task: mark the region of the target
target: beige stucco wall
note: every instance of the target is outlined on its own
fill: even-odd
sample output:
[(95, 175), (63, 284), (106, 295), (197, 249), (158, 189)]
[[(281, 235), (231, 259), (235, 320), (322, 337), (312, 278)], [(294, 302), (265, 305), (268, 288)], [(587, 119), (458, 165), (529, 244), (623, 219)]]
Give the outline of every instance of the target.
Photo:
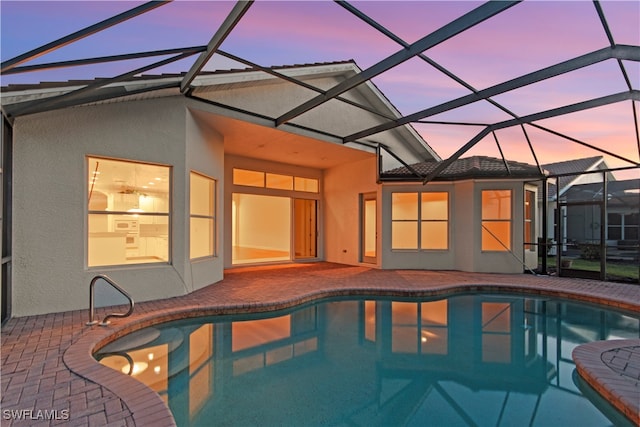
[[(523, 183), (519, 181), (481, 181), (467, 180), (453, 183), (430, 183), (426, 186), (419, 184), (387, 184), (383, 185), (382, 238), (383, 268), (388, 269), (396, 268), (438, 270), (457, 270), (475, 272), (520, 273), (525, 269), (522, 263), (525, 259), (523, 249), (523, 224), (524, 218)], [(448, 191), (450, 195), (449, 249), (443, 251), (391, 250), (391, 192), (424, 192), (426, 191)], [(511, 245), (513, 252), (482, 251), (481, 242), (482, 229), (481, 224), (481, 191), (487, 189), (512, 190), (512, 238)], [(537, 263), (537, 258), (527, 257), (526, 260), (534, 267), (533, 262)]]
[[(340, 165), (326, 170), (324, 176), (324, 225), (325, 257), (326, 261), (356, 265), (360, 262), (360, 194), (369, 193), (378, 193), (378, 236), (380, 236), (381, 217), (380, 188), (376, 183), (376, 159), (373, 155), (372, 158), (353, 163)], [(381, 247), (380, 239), (378, 239), (378, 255)]]
[(455, 193), (453, 197), (454, 210), (457, 214), (453, 218), (451, 225), (453, 235), (454, 251), (454, 260), (453, 269), (464, 271), (474, 271), (474, 254), (477, 249), (472, 243), (472, 239), (476, 239), (475, 228), (478, 227), (472, 219), (480, 215), (480, 207), (476, 202), (474, 196), (475, 184), (472, 180), (455, 183)]
[[(91, 278), (100, 272), (109, 275), (131, 294), (136, 301), (141, 301), (180, 295), (200, 286), (203, 281), (201, 274), (188, 271), (186, 234), (184, 228), (188, 222), (188, 168), (200, 166), (195, 158), (215, 155), (222, 145), (220, 137), (195, 125), (190, 118), (187, 126), (187, 112), (182, 98), (165, 98), (153, 100), (102, 105), (60, 110), (17, 118), (14, 124), (13, 236), (12, 309), (15, 316), (72, 310), (88, 307), (88, 289)], [(86, 155), (135, 160), (172, 166), (172, 263), (88, 269), (86, 264), (87, 186)], [(215, 164), (202, 172), (216, 175)], [(222, 275), (219, 267), (220, 272), (211, 276), (214, 280)]]
[[(522, 273), (525, 269), (523, 265), (523, 248), (524, 238), (523, 234), (524, 222), (524, 187), (521, 181), (481, 181), (476, 183), (473, 197), (474, 203), (477, 208), (476, 214), (468, 220), (473, 221), (474, 227), (473, 241), (474, 253), (473, 271), (480, 272), (509, 273)], [(481, 223), (481, 191), (490, 189), (501, 190), (512, 190), (512, 213), (511, 246), (513, 253), (506, 251), (482, 251), (481, 246), (482, 242), (481, 237), (482, 230)]]
[(391, 250), (392, 227), (391, 223), (392, 211), (392, 192), (427, 192), (431, 191), (448, 192), (450, 196), (449, 209), (450, 215), (455, 216), (456, 204), (451, 200), (455, 193), (454, 185), (450, 183), (431, 183), (425, 186), (418, 184), (396, 184), (384, 185), (382, 193), (382, 213), (383, 217), (382, 232), (382, 244), (383, 268), (395, 268), (418, 269), (434, 270), (453, 269), (455, 258), (454, 246), (452, 242), (454, 238), (454, 228), (450, 223), (449, 232), (449, 241), (450, 249), (446, 251), (432, 250), (427, 251), (409, 250)]
[[(224, 82), (224, 76), (212, 77), (205, 87), (199, 87), (194, 90), (195, 96), (269, 117), (276, 118), (283, 114), (317, 96), (318, 92), (302, 86), (289, 83), (281, 79), (261, 73), (245, 75), (246, 82)], [(361, 130), (388, 122), (388, 119), (338, 99), (332, 99), (292, 119), (290, 123), (325, 132), (330, 135), (346, 136)], [(412, 163), (434, 158), (433, 153), (420, 141), (417, 133), (408, 127), (403, 126), (370, 136), (369, 141), (383, 143), (406, 162)], [(295, 77), (314, 87), (327, 90), (337, 85), (349, 77), (355, 75), (356, 70), (350, 63), (324, 66), (324, 71), (308, 75), (300, 74)], [(396, 115), (395, 109), (373, 85), (366, 83), (339, 96), (360, 105), (367, 106), (388, 116)], [(350, 143), (346, 145), (361, 149), (364, 146)], [(300, 132), (300, 128), (289, 130)], [(396, 161), (394, 167), (399, 165)]]
[(185, 187), (183, 192), (185, 196), (184, 205), (186, 211), (190, 207), (189, 193), (189, 176), (191, 171), (197, 172), (216, 180), (216, 257), (189, 261), (189, 220), (182, 223), (182, 234), (186, 239), (177, 239), (185, 247), (175, 249), (175, 253), (183, 255), (183, 263), (186, 267), (184, 280), (188, 292), (199, 289), (210, 284), (220, 281), (223, 277), (223, 262), (222, 243), (224, 239), (224, 229), (223, 225), (225, 221), (223, 191), (225, 183), (224, 176), (224, 141), (223, 136), (203, 121), (192, 116), (191, 112), (187, 110), (186, 119), (186, 150)]

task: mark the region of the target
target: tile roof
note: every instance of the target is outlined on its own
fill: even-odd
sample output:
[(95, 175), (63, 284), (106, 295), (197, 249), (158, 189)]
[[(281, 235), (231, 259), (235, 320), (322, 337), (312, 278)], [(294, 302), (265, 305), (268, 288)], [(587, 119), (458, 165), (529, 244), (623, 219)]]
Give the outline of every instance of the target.
[[(559, 175), (576, 173), (577, 175), (561, 176), (556, 179), (561, 193), (575, 180), (579, 177), (578, 173), (588, 171), (604, 160), (604, 156), (593, 156), (595, 157), (584, 158), (558, 162), (542, 165), (542, 168), (547, 171), (552, 175)], [(556, 185), (550, 183), (548, 193), (550, 197), (555, 197), (556, 191)]]
[[(542, 176), (537, 166), (531, 165), (526, 163), (511, 161), (505, 161), (508, 165), (509, 169), (506, 168), (505, 163), (502, 159), (484, 156), (474, 156), (466, 158), (457, 159), (434, 179), (442, 181), (475, 178), (511, 178), (515, 177), (538, 178)], [(386, 171), (381, 173), (381, 179), (391, 181), (414, 181), (421, 180), (433, 171), (441, 163), (436, 161), (426, 161), (409, 166), (422, 176), (418, 178), (409, 168), (405, 166)]]
[[(83, 86), (102, 81), (107, 81), (113, 79), (112, 77), (96, 77), (95, 79), (77, 80), (42, 82), (30, 84), (11, 84), (1, 87), (1, 92), (7, 92), (74, 86)], [(343, 60), (341, 61), (321, 62), (313, 63), (271, 66), (266, 68), (276, 71), (299, 68), (308, 68), (327, 65), (355, 64), (354, 60)], [(179, 73), (145, 74), (132, 77), (126, 80), (127, 82), (174, 78), (183, 78), (187, 73), (181, 72)], [(244, 68), (224, 69), (212, 71), (201, 71), (197, 76), (207, 76), (229, 74), (248, 72), (255, 71), (259, 71), (261, 69), (250, 67)]]
[(564, 161), (546, 164), (542, 165), (543, 168), (553, 174), (562, 174), (580, 172), (587, 170), (592, 167), (597, 163), (604, 159), (603, 156), (593, 156), (595, 157), (584, 158)]
[[(640, 179), (630, 179), (632, 180), (612, 181), (607, 182), (607, 204), (609, 208), (614, 207), (634, 207), (637, 209), (640, 205)], [(568, 201), (577, 201), (602, 200), (604, 188), (603, 182), (580, 184), (572, 186), (565, 194)]]

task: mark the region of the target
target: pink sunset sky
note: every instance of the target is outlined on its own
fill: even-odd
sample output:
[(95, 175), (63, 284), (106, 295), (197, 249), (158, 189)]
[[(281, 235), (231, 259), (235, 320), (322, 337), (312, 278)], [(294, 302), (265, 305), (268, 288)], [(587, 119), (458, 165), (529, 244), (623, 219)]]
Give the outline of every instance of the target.
[[(549, 1), (527, 0), (428, 50), (424, 54), (478, 90), (608, 46), (609, 42), (592, 1)], [(222, 50), (264, 66), (302, 64), (353, 59), (364, 70), (403, 48), (332, 1), (257, 1), (251, 7), (221, 46)], [(206, 45), (235, 2), (177, 0), (171, 3), (47, 54), (23, 65), (164, 49)], [(5, 61), (143, 3), (126, 1), (2, 1), (0, 5), (1, 27), (1, 59)], [(493, 99), (519, 116), (525, 115), (628, 90), (618, 63), (614, 60), (607, 61), (497, 96)], [(636, 162), (640, 159), (631, 100), (537, 122), (543, 126)], [(407, 115), (470, 93), (468, 89), (420, 59), (415, 57), (371, 80), (403, 114)], [(450, 1), (356, 1), (349, 3), (410, 44), (479, 6), (482, 2)], [(479, 123), (475, 126), (415, 123), (414, 127), (442, 158), (447, 158), (489, 124), (513, 118), (484, 100), (458, 109), (427, 118), (432, 121)], [(154, 58), (2, 76), (2, 85), (112, 77), (162, 58)], [(640, 1), (604, 1), (600, 3), (616, 44), (640, 46)], [(601, 153), (527, 125), (528, 134), (541, 164), (597, 155)], [(495, 132), (507, 159), (535, 163), (520, 126)], [(463, 156), (477, 154), (500, 157), (493, 135), (489, 135)], [(640, 64), (635, 61), (622, 61), (634, 90), (640, 90)], [(153, 73), (189, 71), (194, 57), (148, 72)], [(215, 55), (204, 70), (245, 67)], [(629, 163), (604, 155), (609, 167), (627, 167)], [(615, 173), (619, 179), (639, 178), (636, 170)], [(636, 110), (640, 115), (640, 103), (636, 101)]]

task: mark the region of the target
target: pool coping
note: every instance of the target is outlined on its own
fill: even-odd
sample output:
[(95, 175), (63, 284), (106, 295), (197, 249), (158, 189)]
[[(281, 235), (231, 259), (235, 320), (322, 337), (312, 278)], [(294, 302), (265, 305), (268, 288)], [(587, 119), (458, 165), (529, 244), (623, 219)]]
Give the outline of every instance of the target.
[[(607, 353), (633, 349), (640, 355), (640, 339), (636, 340), (620, 340), (598, 341), (580, 345), (573, 350), (572, 355), (579, 375), (595, 390), (636, 425), (640, 425), (640, 366), (630, 366), (630, 364), (623, 364), (617, 371), (613, 369), (609, 360), (605, 357)], [(624, 371), (628, 368), (634, 371), (635, 377), (619, 372)]]
[[(634, 312), (640, 312), (640, 302), (627, 301), (621, 298), (596, 296), (569, 289), (551, 289), (542, 285), (514, 285), (495, 283), (460, 283), (440, 285), (426, 289), (407, 288), (381, 289), (377, 287), (342, 287), (338, 289), (310, 290), (292, 298), (283, 297), (269, 301), (227, 304), (206, 304), (194, 303), (174, 308), (163, 308), (144, 313), (135, 314), (128, 318), (114, 320), (110, 327), (88, 326), (84, 329), (82, 336), (63, 353), (63, 362), (70, 371), (111, 391), (127, 406), (136, 425), (175, 426), (175, 422), (170, 410), (158, 394), (134, 378), (117, 372), (97, 362), (92, 355), (101, 348), (120, 337), (148, 326), (173, 320), (203, 316), (274, 311), (293, 307), (302, 304), (327, 298), (355, 296), (390, 297), (430, 297), (471, 292), (495, 292), (549, 296), (603, 305)], [(602, 341), (578, 347), (575, 352), (577, 356), (576, 365), (581, 376), (610, 403), (634, 422), (638, 422), (639, 400), (633, 401), (633, 394), (619, 392), (620, 382), (611, 379), (612, 370), (604, 365), (600, 357), (603, 349), (617, 348), (616, 341)], [(640, 347), (640, 340), (628, 340)]]

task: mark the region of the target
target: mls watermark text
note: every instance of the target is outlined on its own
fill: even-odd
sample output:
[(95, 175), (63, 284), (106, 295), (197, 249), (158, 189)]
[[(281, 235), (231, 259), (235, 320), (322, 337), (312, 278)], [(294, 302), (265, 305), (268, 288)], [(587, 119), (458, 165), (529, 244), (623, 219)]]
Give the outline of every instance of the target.
[(50, 421), (55, 420), (69, 420), (69, 409), (64, 409), (60, 410), (54, 409), (49, 410), (47, 409), (43, 410), (37, 409), (4, 409), (2, 412), (2, 419), (7, 420), (15, 420), (13, 421), (22, 420), (46, 420)]

